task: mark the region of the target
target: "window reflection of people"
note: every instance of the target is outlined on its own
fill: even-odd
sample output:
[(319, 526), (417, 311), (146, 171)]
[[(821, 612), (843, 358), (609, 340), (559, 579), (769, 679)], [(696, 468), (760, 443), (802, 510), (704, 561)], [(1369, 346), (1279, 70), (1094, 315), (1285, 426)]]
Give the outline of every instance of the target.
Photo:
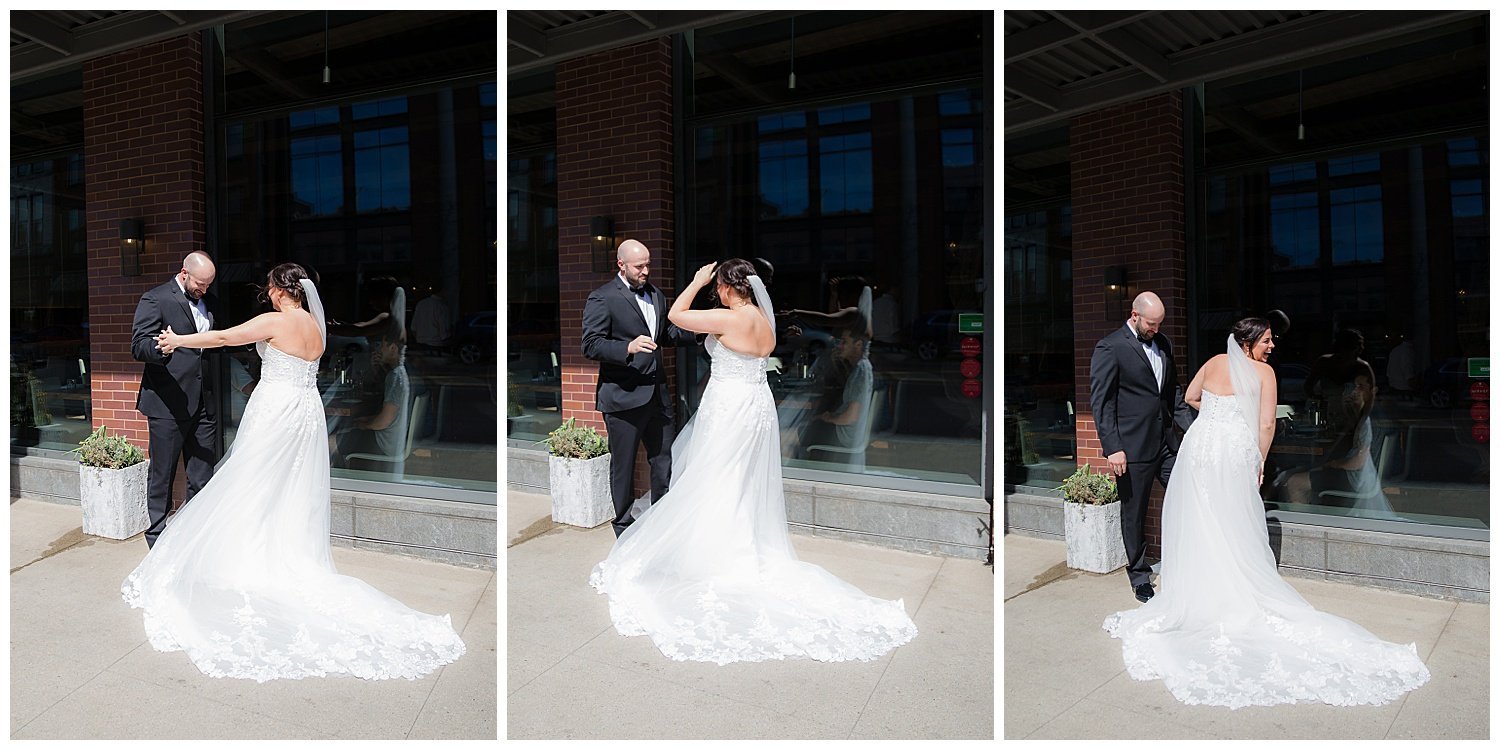
[(357, 453), (370, 453), (398, 459), (406, 453), (407, 424), (410, 399), (410, 383), (404, 360), (403, 347), (398, 338), (384, 338), (379, 340), (371, 355), (372, 364), (376, 372), (382, 373), (382, 396), (379, 410), (369, 415), (352, 420), (346, 430), (336, 437), (336, 453), (342, 457)]
[(889, 348), (896, 348), (900, 343), (900, 316), (899, 284), (892, 282), (881, 289), (881, 294), (873, 300), (871, 328), (874, 342)]
[(452, 334), (451, 318), (447, 301), (443, 297), (441, 289), (435, 289), (432, 293), (417, 304), (413, 314), (411, 332), (416, 344), (433, 349), (441, 349), (446, 346)]
[(815, 458), (829, 458), (829, 455), (810, 450), (812, 446), (833, 446), (835, 453), (862, 453), (867, 441), (874, 381), (873, 368), (868, 356), (868, 337), (856, 328), (844, 331), (837, 340), (830, 355), (825, 378), (821, 378), (822, 394), (807, 417), (795, 420), (784, 436), (784, 454), (792, 457)]
[(871, 338), (871, 291), (864, 279), (857, 276), (835, 278), (830, 280), (830, 311), (826, 313), (800, 309), (791, 309), (779, 314), (788, 318), (840, 330), (858, 329), (867, 341)]
[(1321, 400), (1326, 414), (1325, 435), (1333, 440), (1324, 450), (1322, 463), (1309, 471), (1293, 473), (1285, 478), (1286, 494), (1291, 501), (1346, 507), (1369, 514), (1390, 516), (1392, 509), (1384, 493), (1373, 455), (1372, 413), (1378, 393), (1373, 367), (1363, 358), (1364, 338), (1358, 330), (1345, 328), (1336, 333), (1333, 352), (1323, 355), (1314, 363), (1306, 385), (1309, 396)]
[(1420, 374), (1415, 346), (1408, 336), (1397, 334), (1395, 346), (1390, 351), (1387, 367), (1387, 376), (1388, 384), (1394, 395), (1403, 400), (1410, 400), (1416, 396), (1418, 378)]

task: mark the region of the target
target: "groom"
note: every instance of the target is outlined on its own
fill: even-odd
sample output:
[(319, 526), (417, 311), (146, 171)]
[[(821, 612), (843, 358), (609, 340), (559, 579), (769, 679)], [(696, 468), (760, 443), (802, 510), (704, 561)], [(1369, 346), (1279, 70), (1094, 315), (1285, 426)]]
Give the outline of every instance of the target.
[(216, 412), (217, 408), (213, 368), (204, 366), (202, 349), (179, 348), (171, 354), (163, 354), (157, 347), (156, 336), (169, 327), (178, 332), (201, 332), (213, 328), (212, 296), (206, 294), (216, 275), (215, 266), (206, 254), (196, 251), (186, 256), (176, 277), (145, 293), (140, 299), (132, 324), (132, 357), (144, 364), (136, 409), (148, 418), (150, 462), (148, 481), (148, 509), (150, 524), (144, 535), (150, 548), (165, 527), (179, 455), (185, 461), (187, 477), (186, 501), (191, 499), (211, 477), (218, 453)]
[(1153, 597), (1150, 565), (1146, 562), (1145, 521), (1152, 478), (1167, 486), (1181, 439), (1172, 427), (1174, 422), (1185, 430), (1195, 416), (1183, 400), (1170, 341), (1159, 331), (1165, 316), (1165, 308), (1157, 294), (1147, 291), (1136, 297), (1126, 325), (1097, 342), (1090, 364), (1090, 400), (1101, 448), (1115, 477), (1121, 504), (1121, 521), (1129, 581), (1137, 599), (1143, 603)]
[(600, 363), (596, 391), (596, 408), (604, 415), (611, 458), (611, 492), (617, 516), (612, 525), (617, 537), (631, 524), (632, 486), (638, 445), (644, 443), (650, 470), (651, 496), (653, 503), (665, 493), (671, 476), (671, 448), (674, 436), (673, 409), (660, 345), (693, 346), (696, 336), (667, 322), (668, 305), (661, 291), (649, 283), (650, 251), (644, 244), (632, 239), (620, 243), (617, 253), (617, 276), (590, 294), (584, 307), (582, 344), (584, 356)]

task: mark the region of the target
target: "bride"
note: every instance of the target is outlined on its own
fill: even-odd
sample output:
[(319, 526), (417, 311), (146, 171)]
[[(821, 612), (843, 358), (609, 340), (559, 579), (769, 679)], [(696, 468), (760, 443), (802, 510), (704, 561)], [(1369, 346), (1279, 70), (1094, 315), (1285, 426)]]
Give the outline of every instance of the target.
[[(747, 260), (704, 265), (675, 301), (667, 317), (680, 328), (710, 334), (705, 344), (713, 367), (698, 410), (673, 445), (674, 474), (668, 492), (621, 535), (607, 558), (593, 569), (589, 583), (609, 598), (611, 618), (621, 635), (648, 635), (670, 659), (719, 663), (806, 657), (822, 661), (873, 660), (914, 638), (917, 629), (904, 610), (904, 602), (875, 599), (817, 566), (797, 560), (786, 524), (776, 410), (765, 376), (766, 360), (775, 345), (773, 308), (763, 283)], [(689, 310), (692, 299), (713, 279), (723, 309)]]
[(1316, 610), (1279, 577), (1257, 488), (1274, 430), (1275, 376), (1265, 359), (1274, 347), (1267, 320), (1249, 317), (1235, 324), (1224, 354), (1214, 356), (1195, 376), (1184, 399), (1201, 410), (1182, 442), (1177, 467), (1165, 495), (1162, 519), (1162, 592), (1141, 607), (1107, 616), (1103, 628), (1121, 641), (1129, 675), (1138, 680), (1162, 679), (1175, 697), (1184, 703), (1239, 707), (1313, 701), (1342, 706), (1386, 703), (1427, 682), (1430, 677), (1413, 644), (1401, 645), (1382, 641), (1356, 623)]
[(285, 262), (270, 272), (265, 293), (275, 310), (233, 328), (183, 335), (168, 330), (158, 337), (158, 348), (168, 355), (177, 347), (224, 347), (254, 342), (263, 362), (261, 379), (250, 398), (234, 442), (211, 479), (179, 512), (120, 590), (127, 604), (143, 610), (146, 632), (157, 651), (184, 651), (207, 676), (268, 680), (346, 674), (368, 679), (417, 678), (459, 658), (466, 649), (447, 617), (417, 613), (358, 579), (336, 573), (331, 555), (329, 459), (324, 414), (316, 383), (318, 363), (326, 344), (325, 318), (316, 288), (299, 265)]

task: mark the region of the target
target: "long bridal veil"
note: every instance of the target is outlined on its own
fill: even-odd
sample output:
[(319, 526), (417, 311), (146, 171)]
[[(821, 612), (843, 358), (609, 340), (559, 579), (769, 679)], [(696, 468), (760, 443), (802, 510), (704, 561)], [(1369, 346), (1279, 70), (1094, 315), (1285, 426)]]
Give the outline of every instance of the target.
[(1316, 610), (1279, 575), (1257, 486), (1260, 464), (1256, 423), (1260, 396), (1253, 364), (1231, 335), (1226, 347), (1234, 395), (1204, 392), (1201, 413), (1184, 438), (1163, 504), (1161, 592), (1143, 606), (1106, 617), (1104, 628), (1123, 641), (1124, 662), (1131, 676), (1139, 680), (1162, 679), (1175, 697), (1185, 703), (1238, 707), (1315, 700), (1335, 705), (1384, 704), (1430, 679), (1413, 645), (1384, 642), (1354, 622)]
[[(447, 616), (418, 613), (360, 580), (337, 573), (331, 556), (329, 451), (323, 405), (315, 384), (319, 363), (294, 357), (262, 341), (256, 344), (263, 360), (260, 379), (247, 404), (232, 447), (209, 482), (175, 514), (156, 544), (121, 587), (124, 601), (143, 610), (146, 633), (157, 651), (185, 651), (199, 669), (210, 676), (265, 680), (344, 674), (370, 679), (417, 678), (460, 657), (466, 649)], [(309, 310), (326, 336), (322, 306), (314, 284), (303, 279)]]

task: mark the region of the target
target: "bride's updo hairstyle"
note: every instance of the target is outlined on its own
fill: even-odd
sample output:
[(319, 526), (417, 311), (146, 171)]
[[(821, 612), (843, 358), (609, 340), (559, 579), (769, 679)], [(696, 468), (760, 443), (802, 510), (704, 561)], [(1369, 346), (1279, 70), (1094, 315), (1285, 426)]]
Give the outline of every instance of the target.
[(1235, 323), (1231, 331), (1237, 344), (1243, 349), (1251, 348), (1272, 325), (1267, 319), (1259, 317), (1247, 317)]
[(300, 305), (305, 306), (307, 301), (305, 292), (300, 281), (309, 277), (305, 269), (298, 264), (289, 262), (276, 266), (268, 273), (266, 286), (261, 289), (259, 299), (263, 302), (269, 303), (269, 292), (272, 287), (280, 289), (286, 293)]
[(752, 304), (756, 304), (753, 291), (748, 280), (750, 276), (757, 275), (754, 265), (750, 262), (743, 259), (735, 258), (720, 263), (715, 271), (716, 282), (729, 286)]

